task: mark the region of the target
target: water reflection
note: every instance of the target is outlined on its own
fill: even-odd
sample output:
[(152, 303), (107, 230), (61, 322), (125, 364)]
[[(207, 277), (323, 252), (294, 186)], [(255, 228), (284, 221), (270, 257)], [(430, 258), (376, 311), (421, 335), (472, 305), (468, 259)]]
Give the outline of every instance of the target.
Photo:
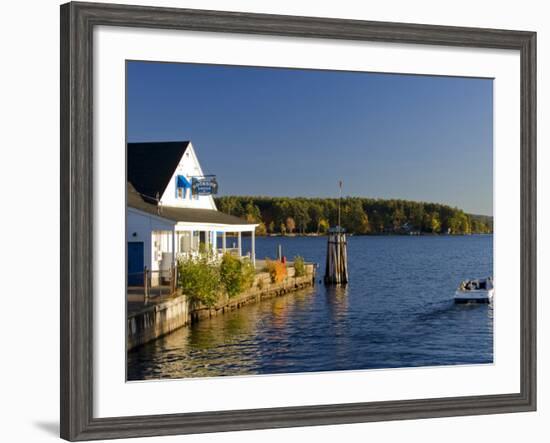
[(281, 365), (291, 348), (292, 332), (295, 327), (288, 324), (295, 310), (305, 312), (310, 308), (314, 292), (313, 288), (292, 294), (249, 305), (231, 312), (198, 322), (190, 327), (180, 329), (169, 335), (129, 353), (128, 380), (172, 378), (182, 374), (202, 377), (210, 376), (250, 374), (259, 373), (267, 357), (274, 366)]
[(324, 287), (325, 297), (327, 305), (332, 316), (334, 320), (337, 320), (346, 317), (348, 309), (348, 296), (349, 286), (348, 285), (344, 286), (332, 286)]

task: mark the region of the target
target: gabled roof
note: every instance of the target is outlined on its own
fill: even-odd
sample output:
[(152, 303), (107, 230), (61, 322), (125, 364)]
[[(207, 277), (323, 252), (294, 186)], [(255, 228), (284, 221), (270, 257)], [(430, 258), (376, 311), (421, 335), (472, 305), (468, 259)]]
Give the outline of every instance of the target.
[(157, 196), (161, 197), (165, 190), (179, 163), (190, 143), (189, 141), (179, 141), (175, 142), (151, 142), (127, 143), (127, 179), (140, 194), (153, 198)]
[(156, 201), (147, 197), (142, 196), (134, 187), (129, 181), (127, 184), (127, 207), (137, 209), (154, 215), (161, 216)]
[(127, 206), (148, 213), (176, 222), (201, 223), (235, 225), (254, 225), (257, 223), (251, 223), (245, 220), (216, 210), (208, 209), (184, 208), (177, 207), (159, 206), (147, 197), (142, 196), (132, 185), (129, 181), (127, 187)]

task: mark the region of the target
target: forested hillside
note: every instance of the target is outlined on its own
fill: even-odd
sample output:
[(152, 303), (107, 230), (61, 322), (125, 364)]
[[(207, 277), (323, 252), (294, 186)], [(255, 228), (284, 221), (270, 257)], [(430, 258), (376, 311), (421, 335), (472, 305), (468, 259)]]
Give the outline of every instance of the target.
[[(493, 217), (467, 214), (462, 210), (441, 204), (400, 200), (393, 200), (347, 197), (342, 199), (341, 210), (341, 224), (348, 232), (361, 235), (366, 234), (404, 234), (437, 233), (454, 234), (493, 233)], [(226, 196), (215, 199), (219, 210), (260, 224), (257, 230), (257, 235), (276, 234), (325, 234), (329, 227), (337, 225), (338, 215), (338, 198), (299, 198), (271, 197)]]

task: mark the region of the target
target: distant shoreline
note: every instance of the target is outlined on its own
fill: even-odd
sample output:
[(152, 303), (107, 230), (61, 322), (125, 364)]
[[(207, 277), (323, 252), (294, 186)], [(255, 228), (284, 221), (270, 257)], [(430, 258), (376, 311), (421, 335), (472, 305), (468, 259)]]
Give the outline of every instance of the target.
[[(453, 234), (431, 233), (410, 234), (388, 233), (375, 233), (359, 234), (349, 233), (348, 236), (351, 237), (411, 237), (423, 237), (427, 236), (432, 237), (451, 237), (474, 236), (492, 236), (494, 233), (482, 233), (460, 234)], [(296, 234), (282, 234), (274, 233), (276, 234), (256, 235), (257, 239), (259, 237), (291, 238), (300, 237), (327, 237), (328, 234), (319, 233), (319, 234), (314, 233)]]
[(386, 200), (356, 197), (330, 198), (252, 197), (235, 196), (215, 197), (216, 205), (219, 211), (244, 219), (249, 223), (257, 224), (256, 235), (315, 235), (328, 232), (330, 228), (339, 225), (355, 235), (436, 235), (486, 234), (493, 232), (493, 217), (465, 213), (462, 209), (442, 204), (401, 200)]

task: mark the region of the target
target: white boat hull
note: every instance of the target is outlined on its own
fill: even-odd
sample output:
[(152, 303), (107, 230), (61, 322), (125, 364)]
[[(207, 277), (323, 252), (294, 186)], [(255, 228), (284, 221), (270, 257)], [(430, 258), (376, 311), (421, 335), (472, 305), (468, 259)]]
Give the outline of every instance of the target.
[(494, 294), (494, 288), (484, 290), (457, 290), (455, 293), (454, 299), (456, 303), (466, 303), (470, 302), (487, 303), (491, 302), (493, 298)]

